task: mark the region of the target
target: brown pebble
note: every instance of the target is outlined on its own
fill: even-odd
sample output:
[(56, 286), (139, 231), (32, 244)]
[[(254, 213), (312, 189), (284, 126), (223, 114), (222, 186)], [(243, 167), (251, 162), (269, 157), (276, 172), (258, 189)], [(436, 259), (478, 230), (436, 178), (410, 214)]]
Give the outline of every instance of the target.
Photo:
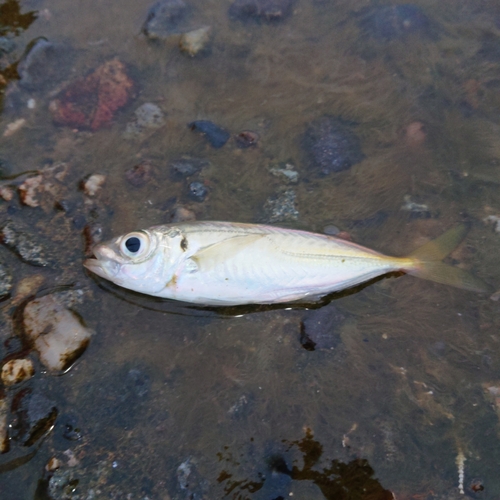
[(260, 138), (258, 133), (251, 131), (246, 130), (235, 136), (236, 145), (240, 148), (246, 148), (256, 146)]
[(3, 383), (7, 386), (13, 385), (19, 383), (32, 377), (34, 373), (34, 369), (32, 361), (28, 359), (13, 359), (8, 361), (2, 366), (1, 377)]
[(125, 173), (125, 177), (128, 182), (132, 185), (136, 187), (141, 187), (151, 180), (153, 169), (150, 161), (146, 160), (129, 169)]
[(352, 238), (352, 237), (349, 232), (343, 231), (341, 231), (335, 235), (335, 237), (348, 241), (353, 241)]
[(421, 145), (425, 140), (427, 135), (425, 131), (425, 127), (423, 123), (419, 121), (415, 121), (410, 123), (405, 129), (405, 137), (406, 141), (409, 146), (414, 147)]
[(196, 220), (196, 216), (194, 212), (184, 207), (179, 206), (181, 207), (176, 207), (172, 215), (171, 222), (175, 223), (182, 222), (190, 221), (194, 221)]

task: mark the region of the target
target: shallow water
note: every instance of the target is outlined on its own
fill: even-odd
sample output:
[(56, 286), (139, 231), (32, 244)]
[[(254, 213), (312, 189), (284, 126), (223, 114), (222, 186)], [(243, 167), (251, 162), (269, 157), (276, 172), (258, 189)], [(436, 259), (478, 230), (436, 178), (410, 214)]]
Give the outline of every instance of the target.
[[(499, 66), (500, 11), (494, 2), (416, 1), (429, 20), (429, 27), (389, 39), (374, 28), (374, 2), (297, 0), (289, 16), (274, 22), (231, 19), (228, 1), (191, 2), (190, 27), (211, 26), (212, 36), (207, 52), (191, 58), (179, 50), (177, 33), (161, 41), (149, 41), (140, 31), (151, 3), (144, 1), (68, 3), (56, 0), (8, 1), (9, 12), (37, 12), (37, 19), (17, 29), (19, 16), (1, 21), (17, 48), (0, 56), (4, 108), (0, 117), (0, 159), (11, 164), (10, 177), (65, 161), (69, 172), (54, 193), (44, 193), (40, 208), (0, 200), (1, 221), (24, 222), (45, 238), (58, 263), (50, 268), (31, 267), (2, 246), (0, 253), (12, 270), (15, 291), (2, 304), (1, 359), (9, 353), (4, 341), (13, 335), (10, 316), (15, 313), (16, 283), (37, 274), (43, 284), (32, 293), (43, 293), (65, 285), (83, 291), (74, 308), (95, 332), (86, 351), (67, 374), (48, 374), (32, 351), (36, 377), (5, 391), (9, 406), (21, 389), (30, 387), (55, 403), (59, 413), (53, 430), (29, 448), (12, 439), (10, 451), (0, 456), (1, 499), (200, 499), (357, 498), (440, 499), (460, 498), (458, 462), (465, 458), (463, 488), (470, 498), (496, 499), (500, 490), (498, 467), (500, 444), (500, 365), (499, 308), (489, 297), (402, 276), (381, 280), (354, 293), (331, 296), (324, 307), (335, 307), (339, 318), (331, 348), (308, 350), (301, 344), (301, 323), (310, 312), (304, 306), (203, 309), (138, 296), (98, 281), (83, 271), (85, 223), (102, 227), (104, 237), (169, 221), (179, 205), (193, 211), (198, 220), (267, 221), (266, 199), (293, 190), (297, 215), (276, 222), (280, 225), (317, 231), (332, 223), (359, 243), (390, 254), (403, 255), (461, 221), (470, 222), (471, 232), (450, 260), (488, 282), (494, 292), (499, 286), (498, 246), (500, 237), (489, 217), (500, 217)], [(92, 131), (53, 124), (48, 105), (65, 87), (115, 57), (122, 61), (135, 85), (134, 99), (114, 114), (111, 125)], [(322, 116), (340, 117), (360, 138), (364, 159), (347, 170), (320, 177), (312, 168), (302, 140), (309, 124)], [(42, 36), (69, 49), (67, 74), (63, 57), (43, 86), (25, 89), (16, 78), (16, 64), (31, 41)], [(240, 149), (232, 138), (218, 150), (187, 127), (193, 120), (210, 120), (235, 135), (247, 129), (259, 134), (258, 146)], [(165, 125), (129, 139), (123, 135), (137, 108), (145, 102), (157, 104), (165, 115)], [(186, 155), (210, 161), (210, 165), (187, 179), (172, 177), (170, 162)], [(107, 175), (103, 189), (92, 200), (79, 190), (79, 182), (92, 172)], [(124, 173), (146, 159), (153, 167), (151, 178), (141, 187), (128, 182)], [(269, 171), (289, 163), (300, 176), (293, 184)], [(209, 194), (202, 203), (189, 197), (188, 183), (203, 182)], [(25, 119), (18, 131), (5, 135), (9, 123)], [(46, 471), (52, 456), (62, 461), (58, 471)], [(25, 177), (3, 180), (2, 185), (19, 185)], [(70, 209), (53, 208), (64, 199)]]

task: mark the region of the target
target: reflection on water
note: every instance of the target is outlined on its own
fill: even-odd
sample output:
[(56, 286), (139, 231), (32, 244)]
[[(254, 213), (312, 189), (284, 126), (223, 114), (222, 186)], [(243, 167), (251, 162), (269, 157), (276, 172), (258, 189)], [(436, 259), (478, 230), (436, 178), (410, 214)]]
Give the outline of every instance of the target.
[[(498, 288), (499, 164), (500, 11), (495, 2), (413, 2), (243, 0), (197, 3), (184, 0), (101, 2), (68, 3), (57, 0), (4, 1), (0, 5), (0, 89), (4, 108), (0, 117), (0, 360), (31, 363), (36, 374), (24, 373), (16, 384), (4, 377), (0, 391), (0, 488), (2, 500), (122, 498), (153, 499), (249, 498), (253, 499), (302, 498), (461, 498), (461, 489), (471, 498), (496, 499), (500, 486), (496, 465), (499, 459), (500, 365), (498, 294), (483, 296), (403, 276), (390, 276), (346, 293), (335, 294), (318, 303), (274, 307), (202, 308), (140, 296), (88, 277), (81, 264), (91, 244), (133, 229), (179, 220), (227, 220), (275, 223), (282, 226), (335, 233), (390, 255), (404, 255), (463, 220), (470, 223), (471, 232), (449, 260)], [(40, 347), (26, 341), (23, 307), (47, 295), (58, 312), (36, 338), (49, 342), (65, 317), (94, 332), (85, 351), (66, 374), (50, 368)]]

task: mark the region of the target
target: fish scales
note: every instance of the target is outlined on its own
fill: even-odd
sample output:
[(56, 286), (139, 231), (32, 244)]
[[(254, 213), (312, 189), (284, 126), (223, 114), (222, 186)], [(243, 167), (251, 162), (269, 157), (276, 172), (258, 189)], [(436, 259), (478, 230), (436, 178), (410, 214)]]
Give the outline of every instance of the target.
[(208, 305), (233, 305), (253, 303), (278, 303), (307, 298), (316, 298), (328, 293), (345, 289), (393, 271), (403, 271), (423, 278), (472, 290), (480, 290), (484, 288), (482, 283), (464, 271), (439, 262), (464, 238), (466, 232), (464, 226), (458, 226), (406, 257), (390, 257), (351, 242), (325, 235), (264, 225), (208, 221), (163, 225), (122, 235), (104, 244), (97, 245), (94, 250), (95, 258), (86, 260), (84, 265), (96, 274), (126, 288), (155, 296)]

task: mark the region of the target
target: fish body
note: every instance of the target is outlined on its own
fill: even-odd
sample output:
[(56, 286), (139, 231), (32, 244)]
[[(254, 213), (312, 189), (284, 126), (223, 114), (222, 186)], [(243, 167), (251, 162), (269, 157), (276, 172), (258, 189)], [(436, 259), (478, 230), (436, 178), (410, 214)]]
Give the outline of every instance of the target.
[(125, 288), (154, 296), (205, 305), (235, 305), (256, 303), (265, 304), (289, 302), (301, 299), (314, 299), (335, 291), (343, 290), (393, 271), (401, 271), (463, 288), (479, 290), (479, 282), (465, 272), (439, 262), (466, 235), (462, 225), (440, 237), (443, 241), (435, 240), (408, 257), (390, 257), (348, 241), (325, 235), (264, 225), (221, 222), (191, 222), (178, 224), (164, 225), (126, 234), (94, 248), (95, 259), (88, 259), (83, 263), (89, 270)]

